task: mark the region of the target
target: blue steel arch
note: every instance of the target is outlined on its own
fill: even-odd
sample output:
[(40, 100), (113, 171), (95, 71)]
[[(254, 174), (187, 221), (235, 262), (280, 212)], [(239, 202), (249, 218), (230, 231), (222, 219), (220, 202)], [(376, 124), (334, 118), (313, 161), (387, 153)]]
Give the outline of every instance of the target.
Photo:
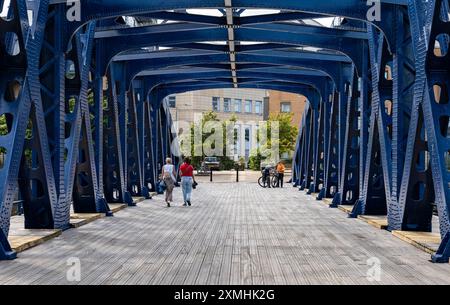
[[(441, 60), (434, 54), (435, 39), (445, 45), (439, 34), (449, 32), (447, 26), (449, 7), (440, 0), (381, 0), (382, 22), (367, 22), (366, 17), (369, 8), (363, 0), (345, 0), (337, 2), (283, 0), (279, 1), (233, 0), (226, 5), (223, 0), (111, 1), (81, 0), (82, 22), (68, 22), (65, 18), (66, 0), (12, 0), (13, 19), (7, 21), (0, 18), (0, 67), (0, 114), (12, 114), (7, 124), (11, 134), (0, 137), (0, 144), (7, 152), (5, 163), (0, 172), (0, 259), (14, 257), (7, 240), (12, 201), (17, 191), (15, 184), (21, 177), (20, 190), (25, 193), (26, 226), (66, 228), (70, 215), (70, 204), (87, 211), (108, 213), (108, 200), (133, 202), (132, 194), (148, 196), (155, 181), (146, 181), (147, 170), (156, 171), (154, 148), (159, 139), (165, 154), (171, 137), (170, 126), (172, 120), (166, 106), (159, 104), (162, 95), (203, 88), (263, 88), (308, 94), (312, 107), (307, 107), (301, 128), (294, 165), (297, 181), (311, 192), (326, 190), (318, 197), (330, 197), (329, 187), (339, 187), (334, 203), (348, 203), (358, 199), (352, 215), (369, 214), (379, 207), (387, 209), (389, 229), (431, 230), (431, 208), (416, 209), (437, 202), (443, 241), (434, 261), (447, 261), (450, 255), (449, 176), (445, 168), (448, 158), (448, 142), (445, 132), (448, 108), (444, 94), (439, 97), (432, 88), (438, 83), (445, 89), (448, 82), (448, 54)], [(176, 21), (172, 24), (127, 28), (114, 22), (114, 18), (125, 15)], [(329, 28), (295, 24), (287, 21), (317, 18), (321, 16), (340, 16), (350, 20), (345, 25)], [(224, 14), (220, 17), (194, 15), (182, 11), (190, 8), (219, 8)], [(150, 46), (175, 48), (169, 54), (181, 55), (175, 59), (165, 57), (165, 52), (149, 52), (143, 56), (138, 48)], [(242, 17), (239, 9), (275, 9), (281, 12), (260, 16)], [(65, 77), (65, 60), (72, 60), (75, 67), (75, 78)], [(324, 49), (316, 52), (292, 51), (302, 45)], [(33, 138), (25, 140), (27, 118), (31, 118)], [(432, 157), (429, 165), (419, 157), (427, 149)], [(27, 10), (33, 10), (34, 24), (29, 28)], [(199, 76), (180, 72), (187, 69), (206, 72)], [(422, 195), (415, 186), (422, 182), (427, 190)], [(32, 149), (32, 160), (27, 160), (23, 150)], [(228, 45), (207, 44), (213, 41), (227, 41)], [(255, 42), (250, 45), (229, 44), (240, 41)], [(350, 198), (353, 191), (359, 191), (359, 198)], [(42, 193), (32, 192), (41, 184)], [(8, 32), (17, 34), (17, 40), (12, 39)], [(118, 197), (106, 197), (118, 191)], [(91, 129), (89, 117), (96, 127)], [(10, 55), (19, 48), (19, 55)]]
[[(311, 86), (318, 90), (322, 96), (326, 96), (325, 89), (325, 84), (330, 81), (331, 81), (328, 76), (312, 71), (305, 71), (304, 74), (299, 74), (294, 77), (288, 77), (286, 76), (282, 77), (278, 76), (274, 77), (268, 73), (259, 75), (258, 80), (261, 80), (265, 82), (269, 81), (278, 80), (272, 83), (280, 82), (287, 85), (304, 84)], [(230, 76), (223, 72), (207, 72), (200, 76), (194, 70), (192, 74), (182, 75), (184, 74), (179, 75), (169, 76), (165, 78), (157, 78), (146, 76), (148, 77), (141, 76), (140, 79), (151, 86), (151, 90), (155, 87), (162, 85), (167, 85), (171, 83), (177, 83), (181, 81), (191, 81), (194, 83), (207, 79), (219, 79), (220, 82), (225, 83), (227, 82), (220, 78)]]
[[(274, 43), (281, 43), (293, 46), (307, 46), (335, 50), (347, 55), (356, 65), (358, 71), (362, 72), (363, 51), (367, 43), (367, 39), (341, 38), (336, 45), (336, 40), (330, 35), (291, 34), (286, 32), (277, 36), (275, 32), (254, 30), (252, 29), (237, 29), (235, 35), (237, 41), (263, 42)], [(175, 47), (181, 43), (226, 41), (228, 41), (226, 29), (217, 28), (215, 29), (190, 31), (186, 33), (177, 31), (171, 33), (142, 35), (122, 36), (110, 38), (103, 38), (102, 41), (108, 48), (102, 48), (104, 57), (103, 66), (105, 69), (115, 56), (130, 50), (162, 45), (171, 47)], [(280, 36), (283, 38), (276, 38)]]
[[(74, 22), (71, 26), (73, 33), (84, 23), (94, 20), (116, 17), (127, 15), (136, 15), (156, 12), (160, 11), (181, 10), (205, 8), (226, 8), (224, 1), (220, 0), (210, 1), (198, 0), (182, 2), (183, 1), (172, 0), (161, 3), (142, 2), (138, 0), (130, 1), (126, 4), (120, 1), (112, 1), (109, 3), (100, 3), (89, 0), (83, 0), (79, 2), (83, 10), (82, 19), (78, 24)], [(272, 3), (268, 3), (252, 0), (234, 0), (231, 4), (231, 8), (242, 8), (249, 9), (253, 8), (277, 10), (316, 14), (326, 16), (340, 16), (358, 20), (368, 23), (368, 15), (369, 7), (366, 2), (355, 0), (344, 0), (336, 3), (322, 2), (300, 2), (293, 0), (278, 1), (276, 4)], [(395, 8), (408, 4), (407, 0), (380, 0), (381, 8), (382, 18), (386, 20), (393, 20)], [(388, 23), (377, 21), (370, 22), (380, 29), (386, 36), (390, 45), (395, 48), (395, 41)], [(287, 15), (285, 20), (291, 20), (292, 16)], [(280, 20), (280, 16), (274, 16), (275, 20)], [(54, 0), (56, 4), (63, 0)]]
[[(188, 92), (193, 91), (205, 90), (210, 89), (216, 89), (233, 88), (233, 86), (226, 84), (199, 84), (196, 86), (191, 86), (189, 89), (184, 86), (168, 85), (161, 85), (155, 88), (149, 92), (150, 99), (159, 103), (166, 97), (170, 95)], [(309, 85), (285, 86), (287, 85), (266, 85), (262, 86), (255, 84), (245, 84), (241, 87), (247, 89), (262, 89), (280, 91), (304, 95), (308, 100), (310, 105), (317, 105), (320, 101), (321, 96), (319, 91), (315, 88)]]
[[(176, 55), (180, 52), (168, 52), (164, 57), (152, 60), (151, 54), (142, 54), (141, 56), (125, 55), (117, 57), (114, 62), (125, 62), (127, 73), (126, 83), (131, 85), (131, 81), (137, 76), (147, 70), (155, 70), (171, 68), (175, 69), (184, 66), (197, 67), (202, 66), (205, 68), (216, 68), (212, 65), (217, 62), (221, 62), (226, 61), (228, 55), (222, 54), (214, 54), (198, 55), (178, 57)], [(325, 59), (327, 55), (322, 56), (315, 54), (304, 55), (308, 59), (302, 59), (302, 54), (298, 54), (298, 58), (281, 57), (281, 58), (269, 56), (240, 54), (242, 55), (237, 55), (237, 59), (241, 62), (250, 63), (267, 63), (274, 62), (272, 67), (264, 69), (258, 69), (258, 73), (266, 70), (277, 71), (277, 67), (289, 67), (279, 72), (295, 74), (295, 70), (289, 69), (291, 67), (305, 68), (318, 70), (326, 72), (337, 84), (341, 79), (341, 70), (343, 65), (352, 65), (344, 56), (334, 56), (335, 59), (341, 58), (342, 62), (336, 62), (329, 60), (322, 60), (321, 58)], [(238, 64), (238, 71), (246, 71), (247, 69), (239, 66), (244, 64)], [(220, 67), (229, 71), (230, 66), (224, 64)], [(248, 70), (254, 69), (251, 65)], [(314, 61), (310, 60), (314, 57)]]

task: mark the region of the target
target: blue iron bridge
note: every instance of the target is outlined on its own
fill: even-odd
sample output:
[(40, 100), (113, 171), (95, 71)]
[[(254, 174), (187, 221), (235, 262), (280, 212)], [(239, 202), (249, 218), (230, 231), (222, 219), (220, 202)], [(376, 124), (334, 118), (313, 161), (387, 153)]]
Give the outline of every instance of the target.
[[(25, 227), (31, 229), (65, 229), (69, 226), (71, 206), (78, 213), (111, 213), (108, 203), (124, 202), (133, 205), (133, 196), (152, 197), (158, 170), (166, 157), (172, 155), (171, 144), (177, 136), (172, 129), (173, 122), (164, 99), (168, 95), (190, 91), (217, 88), (262, 88), (302, 94), (309, 100), (301, 124), (294, 161), (293, 184), (301, 190), (319, 194), (318, 199), (332, 198), (332, 206), (353, 205), (352, 217), (363, 215), (387, 215), (390, 230), (431, 232), (433, 213), (438, 213), (442, 244), (437, 254), (432, 257), (435, 262), (448, 262), (450, 254), (450, 166), (449, 55), (450, 11), (448, 0), (378, 0), (369, 5), (365, 0), (315, 1), (281, 0), (276, 1), (254, 0), (111, 0), (107, 1), (89, 0), (0, 0), (0, 109), (1, 121), (0, 150), (4, 157), (0, 172), (0, 259), (15, 259), (8, 240), (13, 202), (19, 198), (24, 201)], [(327, 28), (311, 20), (333, 16), (337, 22)], [(203, 10), (213, 10), (219, 14), (199, 14)]]

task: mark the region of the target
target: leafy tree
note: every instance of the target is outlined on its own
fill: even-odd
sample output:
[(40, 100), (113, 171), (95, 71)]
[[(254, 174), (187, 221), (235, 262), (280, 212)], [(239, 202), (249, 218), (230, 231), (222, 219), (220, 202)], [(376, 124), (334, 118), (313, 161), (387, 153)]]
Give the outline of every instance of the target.
[[(294, 151), (297, 137), (299, 132), (298, 128), (293, 126), (292, 123), (293, 113), (281, 113), (277, 114), (272, 114), (269, 118), (267, 136), (267, 142), (257, 149), (252, 151), (249, 163), (249, 167), (254, 170), (260, 170), (262, 162), (269, 163), (275, 163), (281, 158), (278, 156), (272, 156), (270, 152), (272, 146), (278, 144), (280, 156), (287, 153), (291, 153)], [(279, 133), (279, 138), (277, 142), (272, 136), (274, 124), (272, 123), (278, 123)], [(258, 142), (261, 137), (260, 133), (258, 133)]]
[[(206, 146), (215, 149), (218, 143), (208, 143), (210, 139), (216, 132), (214, 129), (209, 132), (205, 132), (205, 128), (209, 122), (215, 122), (220, 123), (216, 112), (211, 111), (203, 114), (202, 121), (198, 124), (192, 123), (190, 129), (190, 133), (180, 137), (182, 141), (190, 141), (191, 145), (191, 149), (190, 154), (192, 156), (192, 162), (195, 167), (199, 167), (206, 156), (203, 147)], [(223, 150), (221, 156), (216, 156), (220, 161), (222, 170), (229, 170), (234, 168), (235, 162), (227, 156), (227, 125), (234, 123), (238, 120), (234, 115), (230, 120), (224, 121), (221, 124), (223, 135)], [(201, 143), (195, 144), (195, 132), (201, 128), (202, 134), (202, 139)], [(183, 151), (181, 152), (185, 155), (188, 155), (189, 152)], [(196, 154), (197, 152), (201, 152), (201, 155)]]

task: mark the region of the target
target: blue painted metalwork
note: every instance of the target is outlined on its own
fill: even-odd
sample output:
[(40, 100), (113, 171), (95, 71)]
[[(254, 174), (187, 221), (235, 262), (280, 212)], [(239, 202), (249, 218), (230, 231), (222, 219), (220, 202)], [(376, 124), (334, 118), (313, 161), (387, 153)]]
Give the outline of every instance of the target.
[(345, 205), (354, 205), (359, 198), (359, 193), (360, 147), (360, 130), (358, 125), (359, 111), (359, 102), (358, 79), (355, 73), (353, 73), (353, 79), (352, 83), (347, 83), (345, 90), (346, 90), (346, 94), (349, 98), (347, 105), (345, 138), (342, 153), (343, 151), (343, 159), (341, 167), (336, 166), (336, 159), (337, 154), (334, 156), (332, 164), (341, 170), (341, 173), (335, 173), (335, 177), (337, 175), (341, 178), (337, 185), (335, 180), (334, 187), (339, 188), (339, 192), (333, 206), (338, 204)]
[[(392, 81), (385, 78), (385, 68), (391, 58), (388, 52), (384, 37), (378, 34), (375, 29), (369, 26), (369, 47), (370, 51), (372, 91), (371, 104), (371, 113), (369, 135), (364, 176), (364, 185), (361, 198), (357, 205), (352, 215), (356, 216), (360, 213), (368, 215), (387, 215), (391, 200), (390, 192), (391, 188), (391, 146), (389, 137), (392, 131), (392, 125), (389, 121), (392, 114)], [(385, 105), (390, 102), (390, 107)]]
[(339, 103), (339, 93), (335, 91), (330, 96), (330, 112), (329, 121), (327, 125), (329, 130), (326, 130), (327, 144), (325, 148), (326, 150), (325, 181), (324, 189), (320, 197), (327, 198), (339, 198), (338, 190), (339, 186), (339, 129), (338, 125)]
[[(450, 255), (449, 127), (449, 53), (448, 2), (440, 0), (381, 0), (381, 21), (369, 22), (367, 2), (358, 0), (316, 1), (281, 0), (277, 1), (233, 0), (227, 10), (224, 0), (108, 1), (81, 0), (81, 20), (72, 22), (67, 19), (67, 6), (64, 0), (12, 0), (8, 15), (0, 20), (0, 111), (7, 128), (0, 134), (0, 151), (5, 157), (0, 173), (0, 259), (15, 258), (7, 241), (12, 201), (19, 196), (24, 200), (26, 228), (68, 228), (71, 204), (76, 212), (99, 212), (111, 214), (107, 203), (124, 202), (133, 205), (133, 195), (150, 198), (165, 157), (172, 156), (177, 166), (179, 161), (173, 150), (176, 137), (170, 112), (163, 100), (167, 95), (196, 90), (218, 88), (263, 88), (302, 94), (308, 98), (294, 155), (294, 185), (311, 193), (320, 192), (318, 199), (333, 198), (333, 206), (344, 204), (355, 205), (353, 216), (364, 214), (387, 215), (390, 230), (431, 231), (434, 204), (438, 211), (443, 241), (434, 261), (447, 262)], [(346, 24), (329, 27), (313, 26), (303, 20), (321, 16), (345, 16)], [(172, 21), (131, 26), (116, 22), (119, 16), (135, 16), (148, 20), (155, 19)], [(189, 8), (217, 8), (224, 16), (205, 16), (188, 13)], [(280, 10), (269, 14), (243, 17), (243, 11), (255, 8)], [(33, 22), (30, 27), (27, 11), (32, 11)]]

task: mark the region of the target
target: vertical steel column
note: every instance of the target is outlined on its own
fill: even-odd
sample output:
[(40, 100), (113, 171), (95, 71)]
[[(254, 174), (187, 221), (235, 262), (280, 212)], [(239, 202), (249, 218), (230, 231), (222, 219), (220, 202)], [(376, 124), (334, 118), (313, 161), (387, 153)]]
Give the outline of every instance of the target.
[[(137, 128), (138, 144), (139, 153), (140, 171), (141, 195), (147, 199), (151, 199), (151, 185), (147, 183), (146, 176), (146, 168), (148, 165), (148, 158), (147, 153), (149, 152), (147, 149), (147, 136), (151, 131), (148, 122), (149, 119), (147, 109), (148, 103), (145, 84), (140, 80), (135, 80), (134, 85), (135, 91), (137, 95), (136, 106)], [(151, 148), (150, 151), (151, 154)]]
[(143, 182), (141, 178), (141, 164), (139, 147), (140, 147), (138, 124), (138, 118), (136, 108), (142, 97), (139, 92), (136, 91), (133, 85), (128, 93), (128, 105), (127, 138), (127, 177), (127, 189), (131, 194), (133, 196), (140, 196), (142, 193)]
[(40, 56), (40, 74), (41, 94), (46, 123), (49, 144), (53, 166), (55, 183), (57, 188), (58, 198), (54, 213), (54, 228), (63, 229), (69, 227), (70, 215), (70, 203), (66, 200), (65, 189), (64, 169), (66, 153), (65, 152), (65, 102), (65, 90), (66, 68), (65, 51), (67, 38), (65, 12), (66, 6), (63, 4), (49, 6), (48, 15), (45, 27), (45, 34)]
[(75, 46), (69, 54), (70, 57), (76, 65), (76, 78), (66, 81), (66, 105), (67, 109), (66, 122), (66, 132), (71, 133), (66, 138), (67, 159), (65, 168), (66, 200), (71, 201), (73, 198), (73, 205), (75, 213), (106, 213), (110, 210), (104, 200), (100, 200), (100, 192), (98, 189), (98, 183), (94, 149), (93, 135), (91, 125), (91, 110), (89, 106), (89, 102), (94, 102), (94, 98), (92, 88), (92, 82), (93, 78), (91, 70), (91, 66), (93, 55), (95, 23), (89, 23), (83, 32), (79, 31), (75, 37)]
[(320, 97), (318, 93), (315, 93), (310, 101), (311, 108), (310, 117), (310, 131), (308, 137), (308, 141), (306, 157), (306, 170), (305, 172), (306, 178), (304, 182), (305, 186), (309, 188), (307, 192), (308, 194), (312, 194), (309, 190), (312, 185), (314, 177), (314, 158), (316, 150), (316, 138), (318, 131), (319, 111), (319, 107)]
[(111, 65), (111, 75), (114, 86), (113, 94), (114, 98), (114, 103), (117, 103), (118, 113), (118, 120), (119, 142), (117, 143), (120, 147), (121, 155), (120, 155), (122, 166), (122, 171), (124, 174), (122, 178), (124, 180), (123, 201), (130, 206), (135, 206), (131, 193), (127, 190), (128, 180), (128, 151), (127, 147), (128, 127), (128, 98), (125, 77), (124, 64), (119, 62), (113, 62)]
[[(25, 46), (28, 57), (28, 64), (27, 81), (29, 85), (31, 103), (28, 109), (30, 118), (24, 117), (19, 119), (25, 120), (24, 125), (28, 123), (23, 150), (22, 159), (20, 163), (19, 180), (18, 178), (20, 193), (24, 201), (25, 228), (32, 229), (44, 229), (54, 228), (54, 214), (58, 196), (54, 178), (53, 168), (51, 162), (50, 148), (48, 143), (47, 132), (41, 95), (39, 79), (40, 75), (40, 61), (37, 55), (41, 53), (42, 46), (44, 39), (44, 33), (35, 33), (33, 28), (28, 28), (27, 35), (35, 37), (27, 42)], [(33, 10), (33, 16), (37, 17), (34, 21), (43, 27), (48, 17), (48, 3), (45, 1), (28, 8)], [(6, 117), (8, 127), (13, 123)], [(21, 137), (15, 133), (14, 137)]]
[(364, 178), (364, 186), (361, 199), (356, 204), (351, 216), (356, 217), (361, 214), (372, 215), (387, 215), (389, 206), (391, 205), (391, 184), (392, 156), (391, 152), (392, 124), (392, 98), (393, 92), (392, 79), (387, 78), (386, 68), (390, 63), (392, 67), (392, 56), (389, 54), (386, 41), (382, 35), (373, 26), (368, 26), (371, 73), (372, 94), (371, 105), (372, 112), (371, 114), (369, 135)]
[(326, 187), (325, 198), (333, 198), (333, 202), (332, 207), (337, 206), (340, 202), (340, 196), (338, 192), (339, 180), (339, 165), (338, 148), (339, 144), (338, 139), (338, 124), (339, 102), (339, 96), (336, 90), (331, 98), (331, 110), (329, 120), (330, 131), (328, 135), (328, 144), (326, 152), (327, 156), (326, 173), (325, 172), (326, 178)]
[[(29, 7), (24, 0), (12, 0), (7, 19), (0, 18), (0, 90), (4, 90), (0, 96), (0, 111), (5, 117), (7, 131), (0, 136), (1, 153), (5, 155), (0, 170), (0, 214), (0, 259), (11, 259), (15, 258), (7, 239), (9, 231), (12, 203), (17, 197), (17, 178), (23, 180), (19, 185), (21, 194), (26, 196), (26, 223), (31, 227), (50, 227), (54, 225), (54, 213), (58, 195), (54, 179), (43, 109), (39, 82), (40, 70), (39, 56), (44, 38), (44, 31), (35, 31), (36, 28), (44, 28), (48, 13), (48, 1), (43, 0)], [(32, 9), (34, 27), (29, 28), (27, 10)], [(25, 142), (31, 149), (24, 153), (24, 139), (33, 137), (32, 141)], [(42, 207), (39, 211), (29, 206), (34, 203)], [(27, 165), (30, 176), (24, 176)], [(22, 163), (28, 156), (29, 161), (26, 165)], [(36, 163), (40, 161), (38, 169)]]
[(159, 110), (159, 114), (161, 138), (162, 139), (161, 144), (161, 166), (165, 164), (165, 160), (168, 156), (169, 158), (169, 153), (168, 144), (169, 140), (168, 123), (167, 114), (165, 111), (163, 103), (161, 103), (161, 106)]
[(323, 156), (322, 187), (316, 200), (321, 200), (326, 198), (327, 192), (328, 166), (329, 156), (327, 155), (329, 146), (330, 136), (331, 131), (330, 124), (330, 118), (331, 114), (332, 104), (333, 95), (335, 90), (335, 86), (330, 85), (328, 89), (330, 93), (324, 98), (323, 131), (323, 147), (322, 152)]
[(359, 189), (360, 149), (361, 145), (360, 140), (359, 117), (360, 119), (359, 97), (358, 78), (354, 69), (352, 77), (353, 78), (352, 83), (347, 86), (345, 90), (348, 91), (349, 101), (347, 107), (347, 119), (345, 140), (344, 147), (344, 157), (340, 177), (340, 185), (339, 183), (341, 198), (340, 205), (354, 205), (359, 198)]
[[(94, 133), (95, 159), (97, 176), (98, 192), (99, 192), (98, 199), (101, 203), (100, 204), (108, 208), (107, 215), (111, 216), (105, 195), (104, 172), (104, 153), (105, 149), (104, 132), (104, 121), (108, 119), (105, 115), (104, 111), (105, 103), (108, 99), (105, 95), (106, 78), (103, 77), (99, 69), (96, 69), (94, 73), (93, 87), (94, 99), (94, 107), (93, 111), (94, 117), (94, 125), (95, 129)], [(98, 53), (99, 55), (98, 49), (100, 45), (96, 43), (96, 62), (99, 62)]]
[(156, 192), (156, 176), (155, 165), (156, 163), (154, 155), (154, 131), (152, 123), (152, 106), (148, 99), (148, 94), (147, 99), (144, 105), (145, 109), (144, 114), (144, 133), (145, 131), (144, 140), (144, 182), (149, 191)]
[[(447, 48), (436, 49), (435, 45), (443, 43), (439, 38), (450, 33), (448, 13), (448, 6), (441, 0), (427, 2), (416, 0), (411, 0), (408, 7), (414, 44), (414, 51), (416, 62), (416, 78), (413, 103), (408, 141), (405, 159), (405, 167), (400, 195), (399, 206), (403, 215), (402, 228), (408, 230), (431, 230), (432, 203), (436, 203), (439, 218), (442, 243), (436, 254), (432, 258), (434, 262), (443, 263), (448, 263), (450, 255), (450, 229), (449, 210), (450, 194), (449, 185), (450, 179), (448, 162), (450, 148), (448, 132), (449, 120), (449, 90), (449, 53), (444, 53)], [(414, 211), (419, 208), (419, 212)]]
[(119, 110), (117, 100), (117, 93), (116, 84), (113, 77), (112, 71), (108, 76), (108, 92), (104, 107), (104, 121), (103, 119), (104, 131), (103, 172), (104, 190), (106, 200), (110, 203), (124, 203), (125, 186), (123, 165), (122, 158), (122, 147), (120, 143)]
[(322, 100), (319, 106), (318, 124), (316, 137), (315, 138), (315, 145), (314, 162), (313, 166), (314, 168), (313, 175), (314, 179), (309, 190), (310, 193), (316, 193), (320, 191), (321, 187), (323, 188), (324, 162), (324, 150), (325, 124), (326, 101)]
[(337, 159), (338, 187), (337, 192), (334, 196), (333, 201), (331, 206), (336, 207), (342, 202), (342, 198), (343, 194), (339, 191), (342, 189), (340, 176), (341, 176), (345, 155), (345, 141), (346, 135), (347, 117), (346, 119), (347, 111), (347, 105), (348, 105), (351, 93), (345, 89), (350, 87), (351, 76), (347, 79), (342, 79), (338, 86), (338, 105), (336, 123), (337, 130), (335, 135), (332, 135), (338, 138), (336, 140), (337, 148)]
[(304, 124), (302, 140), (301, 147), (302, 152), (301, 153), (302, 155), (300, 163), (301, 166), (300, 171), (300, 185), (299, 190), (301, 191), (306, 189), (307, 170), (309, 153), (310, 144), (311, 122), (311, 118), (312, 108), (308, 101), (307, 107), (304, 114)]
[(412, 110), (412, 106), (414, 97), (414, 85), (416, 76), (415, 65), (415, 60), (413, 46), (413, 40), (407, 8), (400, 7), (396, 9), (395, 16), (393, 23), (393, 31), (396, 42), (396, 48), (393, 59), (392, 75), (393, 83), (393, 102), (392, 117), (393, 125), (392, 148), (392, 198), (391, 205), (388, 211), (388, 222), (390, 230), (401, 230), (403, 217), (401, 208), (399, 203), (402, 179), (405, 162), (405, 154), (407, 147), (408, 134)]

